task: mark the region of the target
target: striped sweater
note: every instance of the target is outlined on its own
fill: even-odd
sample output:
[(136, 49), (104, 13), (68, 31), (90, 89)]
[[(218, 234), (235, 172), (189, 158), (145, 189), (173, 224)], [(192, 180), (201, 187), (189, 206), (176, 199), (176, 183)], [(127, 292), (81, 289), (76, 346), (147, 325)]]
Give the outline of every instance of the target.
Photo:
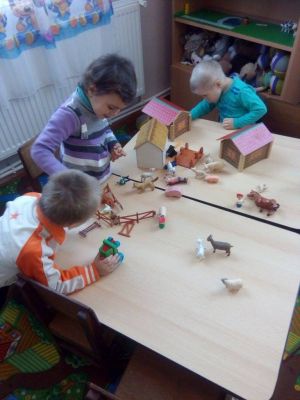
[[(72, 168), (81, 170), (98, 179), (101, 183), (108, 179), (110, 175), (110, 167), (111, 151), (117, 140), (110, 128), (107, 120), (98, 118), (86, 105), (79, 96), (76, 90), (69, 99), (61, 106), (56, 111), (52, 116), (46, 126), (33, 145), (31, 151), (31, 155), (33, 159), (40, 168), (49, 175), (58, 172), (67, 168)], [(61, 159), (59, 160), (55, 158), (54, 153), (60, 147)]]
[(219, 109), (219, 118), (220, 122), (223, 122), (224, 118), (233, 118), (234, 130), (255, 123), (266, 114), (267, 109), (264, 103), (255, 91), (255, 89), (237, 77), (235, 77), (230, 87), (222, 93), (217, 103), (210, 103), (205, 99), (196, 105), (191, 111), (192, 121), (207, 114), (215, 108)]
[(11, 202), (7, 203), (6, 211), (0, 219), (0, 287), (9, 285), (14, 282), (17, 273), (21, 272), (25, 275), (61, 293), (68, 294), (83, 288), (99, 279), (99, 274), (97, 269), (93, 263), (87, 266), (74, 266), (65, 270), (60, 267), (55, 261), (55, 251), (57, 244), (61, 245), (65, 238), (65, 232), (64, 228), (55, 224), (48, 220), (39, 208), (37, 204), (37, 200), (41, 194), (35, 193), (31, 193), (22, 196)]

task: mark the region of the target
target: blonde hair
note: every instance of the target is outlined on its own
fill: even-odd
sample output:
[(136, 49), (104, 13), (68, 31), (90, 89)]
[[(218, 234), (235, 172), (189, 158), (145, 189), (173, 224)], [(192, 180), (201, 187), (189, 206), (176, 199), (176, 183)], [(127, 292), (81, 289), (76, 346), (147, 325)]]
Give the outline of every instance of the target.
[(52, 175), (47, 183), (43, 188), (42, 195), (39, 201), (39, 206), (46, 217), (52, 222), (61, 226), (70, 226), (70, 225), (84, 222), (95, 213), (100, 201), (100, 193), (99, 182), (94, 178), (78, 170), (66, 170)]
[(207, 61), (202, 61), (197, 64), (194, 68), (190, 80), (190, 86), (192, 93), (200, 89), (201, 90), (210, 89), (217, 80), (223, 81), (226, 77), (221, 66), (217, 61), (213, 60)]

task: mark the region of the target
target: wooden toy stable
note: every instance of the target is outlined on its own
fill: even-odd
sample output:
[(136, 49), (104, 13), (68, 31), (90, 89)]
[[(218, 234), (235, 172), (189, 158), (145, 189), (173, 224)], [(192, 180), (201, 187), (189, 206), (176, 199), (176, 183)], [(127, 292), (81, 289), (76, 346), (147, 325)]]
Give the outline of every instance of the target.
[[(270, 95), (264, 92), (262, 95), (267, 104), (269, 112), (264, 121), (270, 130), (279, 133), (286, 133), (293, 136), (299, 137), (300, 113), (300, 108), (298, 104), (300, 100), (300, 28), (296, 33), (293, 43), (288, 45), (265, 39), (263, 36), (255, 37), (248, 34), (243, 34), (230, 30), (177, 16), (174, 14), (184, 10), (185, 3), (189, 3), (190, 13), (203, 9), (215, 10), (231, 15), (246, 16), (255, 21), (278, 24), (290, 19), (298, 23), (300, 15), (300, 1), (292, 0), (284, 3), (279, 0), (246, 0), (239, 2), (231, 0), (180, 0), (173, 0), (172, 46), (171, 85), (171, 101), (187, 109), (191, 108), (201, 99), (190, 91), (189, 82), (192, 66), (180, 64), (183, 52), (182, 37), (188, 28), (199, 28), (269, 46), (290, 53), (290, 59), (281, 96)], [(212, 113), (208, 118), (216, 121), (216, 113)], [(285, 33), (285, 35), (293, 35)]]

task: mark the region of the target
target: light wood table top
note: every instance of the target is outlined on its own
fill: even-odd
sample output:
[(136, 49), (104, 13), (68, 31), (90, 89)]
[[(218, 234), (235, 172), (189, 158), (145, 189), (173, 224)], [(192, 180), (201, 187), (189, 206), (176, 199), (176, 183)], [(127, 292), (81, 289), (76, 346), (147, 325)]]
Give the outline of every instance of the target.
[[(166, 198), (163, 191), (158, 189), (148, 193), (137, 194), (130, 183), (124, 186), (116, 185), (117, 177), (110, 179), (110, 187), (125, 209), (119, 215), (124, 215), (158, 209), (162, 205), (167, 206), (167, 221), (164, 229), (159, 229), (157, 219), (148, 219), (136, 224), (129, 238), (117, 235), (121, 227), (103, 227), (90, 232), (84, 240), (79, 236), (76, 229), (71, 231), (67, 240), (57, 253), (57, 261), (66, 266), (90, 262), (104, 238), (110, 236), (121, 241), (120, 249), (125, 255), (125, 261), (115, 272), (71, 296), (92, 308), (102, 323), (240, 396), (249, 400), (268, 400), (271, 396), (275, 386), (300, 280), (300, 257), (299, 236), (295, 233), (208, 206), (185, 198), (175, 199)], [(231, 256), (219, 251), (213, 254), (211, 245), (206, 239), (211, 233), (215, 240), (227, 241), (233, 245)], [(243, 278), (244, 286), (236, 295), (227, 291), (220, 278)], [(195, 257), (196, 240), (199, 236), (205, 240), (207, 251), (205, 259), (201, 261)]]
[[(216, 184), (209, 184), (201, 180), (196, 179), (193, 171), (179, 166), (176, 169), (176, 175), (189, 178), (188, 184), (181, 186), (183, 194), (192, 198), (226, 208), (244, 214), (249, 215), (282, 225), (289, 228), (300, 230), (300, 140), (279, 135), (274, 135), (274, 141), (271, 152), (270, 157), (257, 163), (241, 172), (225, 161), (224, 171), (216, 174), (220, 177), (220, 182)], [(198, 150), (202, 145), (205, 153), (210, 153), (213, 159), (218, 159), (219, 151), (219, 143), (216, 139), (230, 132), (225, 130), (218, 123), (202, 119), (192, 122), (192, 130), (178, 137), (176, 141), (183, 145), (187, 141), (191, 149)], [(280, 204), (280, 208), (271, 216), (267, 216), (265, 211), (260, 213), (254, 202), (246, 198), (242, 208), (236, 208), (236, 193), (240, 192), (246, 195), (259, 184), (266, 184), (268, 188), (262, 195), (268, 198), (274, 199)], [(119, 175), (129, 175), (131, 179), (139, 180), (142, 170), (138, 169), (136, 162), (136, 155), (134, 149), (135, 137), (124, 147), (128, 155), (113, 163), (113, 172)], [(166, 171), (161, 170), (154, 173), (161, 178), (155, 183), (157, 187), (167, 188), (163, 177)], [(195, 168), (201, 166), (199, 161)]]

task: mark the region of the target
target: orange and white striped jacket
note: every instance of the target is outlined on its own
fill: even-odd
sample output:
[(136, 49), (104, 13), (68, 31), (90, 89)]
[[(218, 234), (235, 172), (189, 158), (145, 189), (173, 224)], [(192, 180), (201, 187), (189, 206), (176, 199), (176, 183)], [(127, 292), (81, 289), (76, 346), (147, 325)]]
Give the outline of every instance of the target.
[(13, 283), (19, 270), (25, 275), (61, 293), (67, 294), (83, 288), (99, 279), (99, 274), (96, 267), (93, 263), (87, 266), (74, 266), (65, 270), (55, 263), (55, 251), (57, 244), (61, 245), (64, 241), (65, 237), (65, 232), (64, 228), (53, 223), (47, 219), (38, 206), (37, 202), (40, 195), (39, 193), (28, 193), (8, 203), (4, 214), (0, 219), (0, 287)]

